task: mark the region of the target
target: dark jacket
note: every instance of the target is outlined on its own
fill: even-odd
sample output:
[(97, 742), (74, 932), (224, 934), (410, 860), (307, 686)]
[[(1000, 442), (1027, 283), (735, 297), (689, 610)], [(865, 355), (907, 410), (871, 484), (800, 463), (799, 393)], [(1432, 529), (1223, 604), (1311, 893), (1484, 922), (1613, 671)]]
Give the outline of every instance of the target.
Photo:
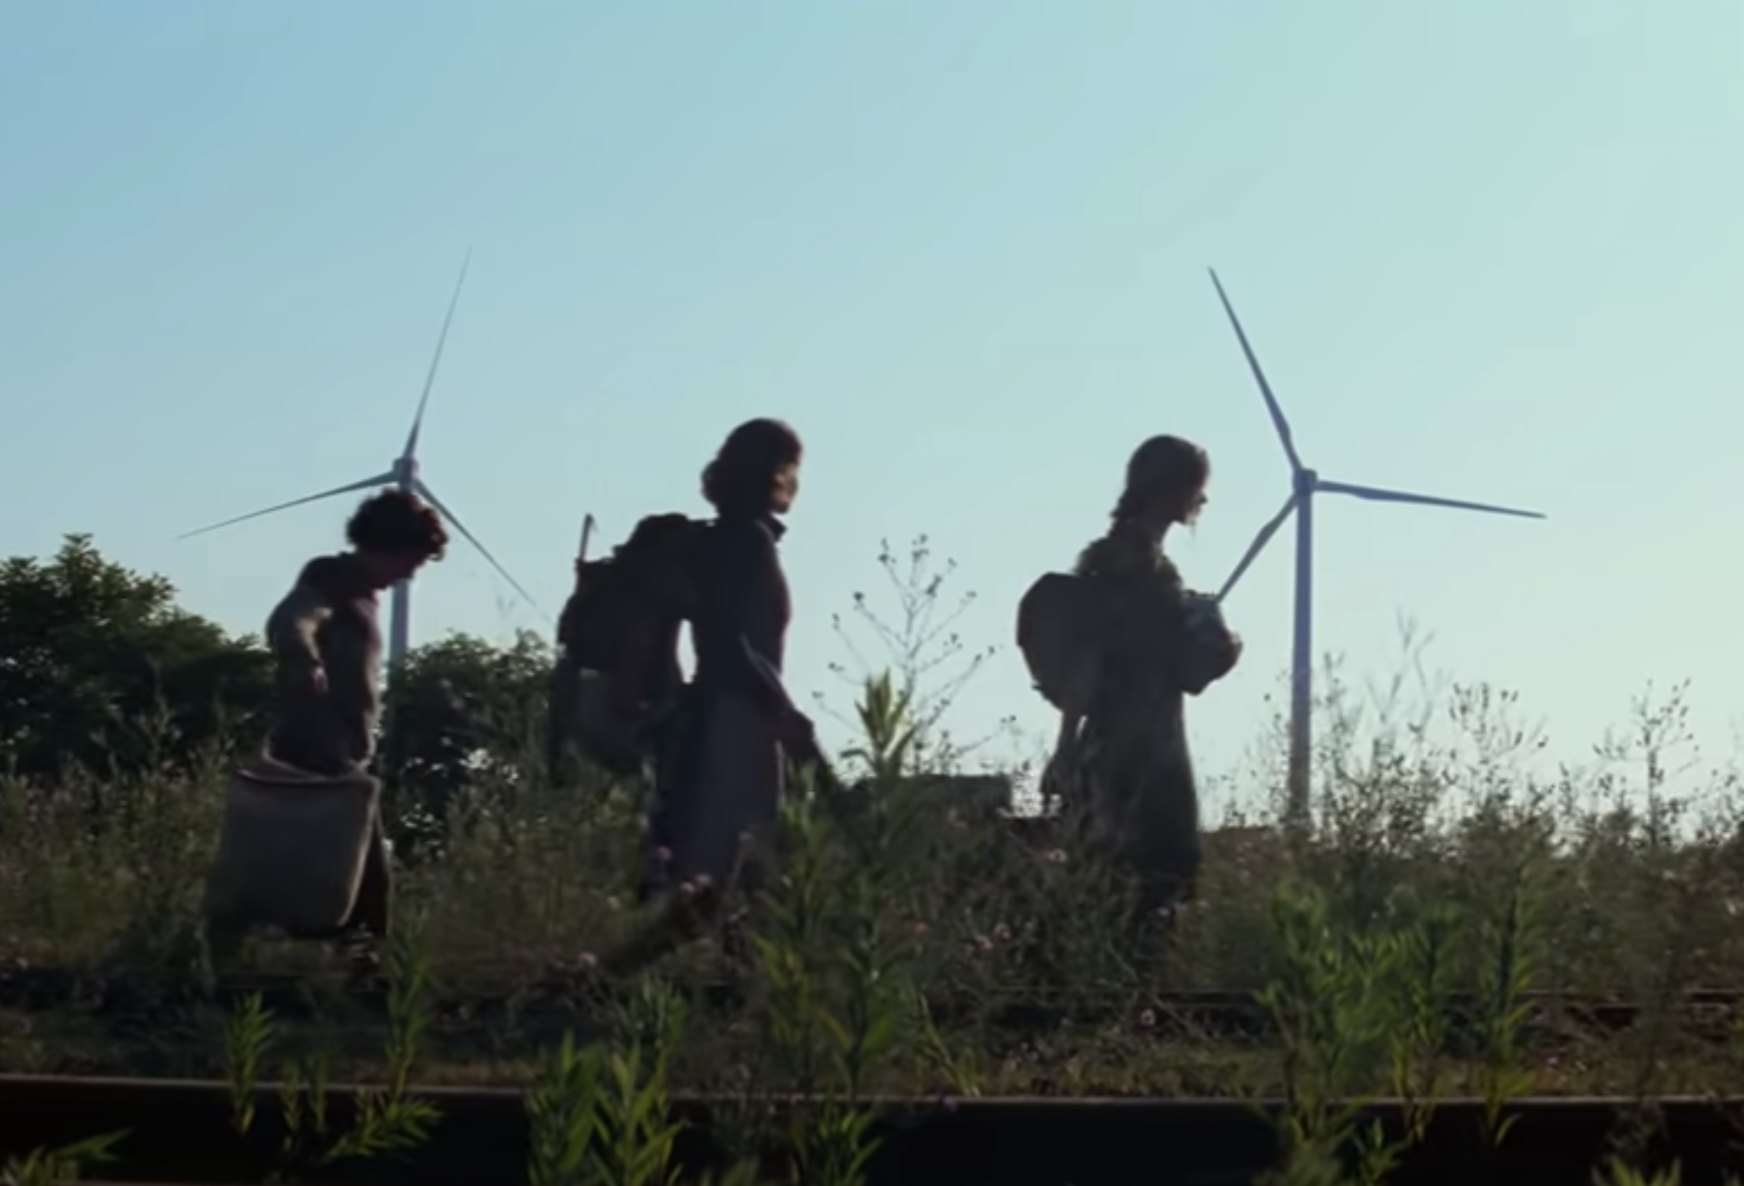
[[(266, 640), (277, 661), (277, 697), (268, 750), (276, 757), (295, 766), (317, 772), (335, 772), (351, 764), (367, 765), (373, 755), (380, 708), (379, 686), (382, 642), (378, 619), (378, 596), (354, 554), (320, 557), (305, 565), (290, 593), (274, 609), (266, 626)], [(311, 694), (311, 671), (317, 667), (325, 673), (327, 689), (325, 696)]]
[(1076, 574), (1090, 580), (1096, 592), (1099, 678), (1092, 715), (1104, 715), (1147, 702), (1160, 702), (1178, 715), (1184, 687), (1179, 669), (1185, 614), (1184, 585), (1177, 569), (1143, 530), (1122, 521), (1082, 552)]
[(696, 657), (693, 686), (700, 695), (735, 693), (745, 695), (771, 714), (784, 715), (793, 709), (782, 679), (785, 639), (791, 616), (790, 592), (776, 547), (785, 528), (771, 517), (724, 516), (711, 527), (704, 542), (702, 572), (703, 606), (691, 628)]

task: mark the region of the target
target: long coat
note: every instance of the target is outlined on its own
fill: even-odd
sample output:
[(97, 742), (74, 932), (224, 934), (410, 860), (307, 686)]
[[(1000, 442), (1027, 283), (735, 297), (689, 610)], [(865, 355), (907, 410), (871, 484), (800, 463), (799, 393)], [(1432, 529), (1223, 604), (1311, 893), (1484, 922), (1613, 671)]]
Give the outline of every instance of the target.
[(722, 890), (736, 875), (757, 884), (785, 788), (786, 755), (781, 740), (786, 717), (794, 711), (782, 680), (785, 638), (791, 615), (789, 592), (777, 545), (784, 529), (773, 518), (723, 515), (706, 535), (700, 569), (703, 607), (691, 630), (696, 659), (694, 674), (661, 745), (651, 842), (664, 858), (645, 890), (705, 877)]
[(1185, 727), (1185, 691), (1179, 670), (1184, 641), (1185, 591), (1179, 572), (1150, 536), (1132, 525), (1119, 523), (1082, 553), (1075, 572), (1095, 589), (1097, 627), (1089, 695), (1079, 719), (1069, 720), (1044, 776), (1051, 790), (1080, 815), (1093, 842), (1113, 861), (1138, 877), (1144, 906), (1157, 907), (1190, 896), (1200, 859), (1198, 795)]

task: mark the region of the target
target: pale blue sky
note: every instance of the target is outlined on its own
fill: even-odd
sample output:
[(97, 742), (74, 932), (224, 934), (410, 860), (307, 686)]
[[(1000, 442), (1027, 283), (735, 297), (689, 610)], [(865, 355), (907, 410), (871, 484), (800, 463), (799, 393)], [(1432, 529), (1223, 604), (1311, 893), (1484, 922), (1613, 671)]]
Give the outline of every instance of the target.
[[(1744, 5), (1734, 0), (1486, 0), (1462, 3), (1232, 2), (524, 3), (9, 0), (0, 19), (0, 554), (47, 553), (64, 531), (88, 531), (116, 559), (172, 576), (190, 607), (253, 630), (304, 557), (336, 542), (348, 500), (177, 544), (177, 532), (384, 469), (401, 445), (463, 251), (476, 249), (422, 442), (426, 478), (552, 612), (562, 603), (580, 515), (591, 509), (612, 542), (644, 511), (697, 508), (696, 471), (730, 425), (756, 413), (787, 416), (808, 440), (806, 487), (786, 547), (800, 614), (790, 645), (797, 688), (829, 687), (830, 615), (876, 581), (876, 541), (927, 530), (982, 598), (963, 632), (1004, 649), (959, 706), (967, 731), (1009, 712), (1039, 731), (1049, 720), (1008, 643), (1017, 595), (1102, 529), (1129, 448), (1159, 430), (1203, 441), (1216, 465), (1207, 517), (1172, 546), (1191, 583), (1214, 588), (1288, 489), (1284, 460), (1204, 271), (1219, 268), (1310, 461), (1330, 477), (1543, 509), (1547, 524), (1320, 499), (1317, 645), (1378, 680), (1394, 665), (1400, 613), (1433, 630), (1432, 665), (1515, 688), (1572, 758), (1647, 682), (1691, 677), (1705, 740), (1725, 749), (1743, 660), (1736, 537), (1744, 255)], [(1260, 728), (1288, 654), (1291, 539), (1283, 535), (1232, 599), (1228, 614), (1249, 642), (1245, 667), (1190, 710), (1202, 763), (1226, 768)], [(418, 587), (413, 639), (544, 625), (463, 545)]]

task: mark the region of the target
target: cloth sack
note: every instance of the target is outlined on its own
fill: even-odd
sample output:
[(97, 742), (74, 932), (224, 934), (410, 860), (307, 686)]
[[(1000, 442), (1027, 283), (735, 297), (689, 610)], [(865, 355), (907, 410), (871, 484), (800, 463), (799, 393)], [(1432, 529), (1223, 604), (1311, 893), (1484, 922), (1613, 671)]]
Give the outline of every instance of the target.
[(292, 936), (330, 933), (345, 924), (354, 907), (376, 828), (380, 794), (380, 782), (359, 767), (337, 776), (314, 775), (263, 755), (236, 767), (228, 784), (220, 844), (206, 887), (206, 916), (257, 926), (279, 928)]

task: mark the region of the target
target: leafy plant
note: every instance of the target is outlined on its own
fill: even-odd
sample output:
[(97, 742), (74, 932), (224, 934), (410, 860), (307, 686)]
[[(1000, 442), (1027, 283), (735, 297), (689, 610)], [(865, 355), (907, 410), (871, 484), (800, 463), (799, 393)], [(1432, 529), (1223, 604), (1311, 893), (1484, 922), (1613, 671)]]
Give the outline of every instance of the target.
[(1478, 1024), (1481, 1048), (1476, 1075), (1482, 1098), (1481, 1127), (1483, 1140), (1493, 1149), (1502, 1142), (1518, 1117), (1502, 1115), (1509, 1101), (1530, 1091), (1536, 1079), (1525, 1061), (1523, 1033), (1532, 1008), (1527, 995), (1532, 989), (1540, 930), (1534, 864), (1528, 859), (1515, 866), (1498, 917), (1484, 925), (1480, 947)]
[(523, 1102), (529, 1118), (529, 1151), (528, 1186), (586, 1186), (587, 1158), (599, 1129), (600, 1068), (597, 1052), (576, 1047), (572, 1034), (565, 1034), (560, 1045), (546, 1057)]
[(0, 1186), (58, 1186), (78, 1180), (85, 1168), (115, 1162), (114, 1148), (128, 1135), (127, 1129), (119, 1132), (84, 1139), (58, 1148), (34, 1150), (21, 1159), (11, 1158), (0, 1169)]
[(241, 1006), (227, 1018), (224, 1030), (224, 1065), (231, 1103), (231, 1126), (239, 1136), (245, 1136), (252, 1128), (256, 1115), (256, 1097), (262, 1061), (271, 1046), (274, 1034), (272, 1020), (259, 991), (244, 996)]
[[(388, 988), (385, 1056), (388, 1083), (382, 1088), (359, 1088), (353, 1125), (328, 1142), (327, 1059), (319, 1054), (286, 1060), (281, 1071), (279, 1102), (284, 1133), (276, 1178), (282, 1180), (300, 1165), (325, 1166), (342, 1160), (371, 1158), (406, 1151), (423, 1143), (440, 1114), (433, 1103), (409, 1094), (411, 1077), (430, 1018), (426, 994), (429, 979), (422, 918), (414, 913), (405, 917), (388, 938), (385, 962)], [(254, 1126), (260, 1067), (274, 1042), (276, 1026), (259, 993), (249, 994), (225, 1024), (224, 1061), (231, 1102), (231, 1127), (245, 1137)]]
[(1318, 891), (1286, 885), (1274, 896), (1274, 921), (1282, 947), (1280, 975), (1257, 996), (1270, 1013), (1282, 1041), (1284, 1104), (1281, 1114), (1270, 1118), (1278, 1131), (1284, 1155), (1282, 1182), (1335, 1163), (1348, 1146), (1358, 1151), (1358, 1181), (1367, 1186), (1380, 1183), (1397, 1158), (1398, 1146), (1386, 1141), (1378, 1123), (1365, 1126), (1360, 1122), (1376, 1073), (1386, 1056), (1390, 1010), (1385, 988), (1398, 956), (1398, 945), (1386, 938), (1335, 933), (1329, 926), (1325, 901)]
[(845, 755), (862, 767), (867, 777), (849, 801), (799, 794), (784, 807), (785, 858), (774, 882), (759, 903), (759, 929), (752, 939), (761, 974), (769, 1045), (800, 1091), (819, 1099), (794, 1120), (790, 1136), (793, 1181), (807, 1186), (857, 1186), (878, 1143), (872, 1133), (877, 1114), (862, 1103), (872, 1072), (894, 1055), (914, 1000), (906, 974), (911, 950), (899, 921), (902, 890), (893, 880), (920, 827), (920, 809), (905, 793), (916, 733), (909, 719), (910, 692), (897, 689), (888, 675), (868, 679), (858, 708), (864, 741)]
[[(546, 1059), (525, 1103), (530, 1125), (529, 1186), (669, 1186), (678, 1177), (673, 1150), (682, 1126), (673, 1116), (667, 1075), (671, 1053), (684, 1028), (684, 1002), (669, 987), (643, 979), (628, 1003), (617, 1010), (608, 1045), (580, 1048), (569, 1034)], [(740, 1167), (726, 1179), (734, 1183), (754, 1180)]]
[(1395, 939), (1393, 1020), (1387, 1032), (1391, 1088), (1404, 1104), (1407, 1141), (1414, 1143), (1423, 1140), (1436, 1103), (1445, 1085), (1444, 1061), (1449, 1035), (1449, 1016), (1457, 966), (1452, 958), (1461, 923), (1457, 910), (1442, 905), (1433, 909)]

